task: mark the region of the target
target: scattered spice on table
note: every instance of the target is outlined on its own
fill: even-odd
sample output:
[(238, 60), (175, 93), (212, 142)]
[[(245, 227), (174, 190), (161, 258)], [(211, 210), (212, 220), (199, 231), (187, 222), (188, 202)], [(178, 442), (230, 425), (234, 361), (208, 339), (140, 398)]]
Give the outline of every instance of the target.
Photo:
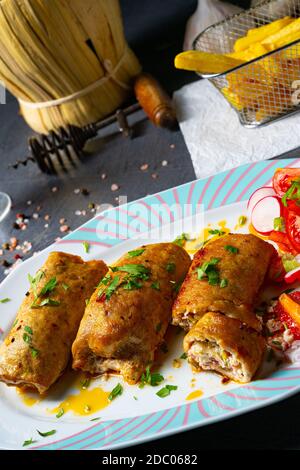
[(113, 191), (114, 192), (119, 190), (120, 188), (118, 184), (112, 184), (111, 187), (111, 191)]
[(60, 232), (65, 233), (69, 231), (70, 231), (70, 227), (67, 225), (64, 225), (60, 226)]

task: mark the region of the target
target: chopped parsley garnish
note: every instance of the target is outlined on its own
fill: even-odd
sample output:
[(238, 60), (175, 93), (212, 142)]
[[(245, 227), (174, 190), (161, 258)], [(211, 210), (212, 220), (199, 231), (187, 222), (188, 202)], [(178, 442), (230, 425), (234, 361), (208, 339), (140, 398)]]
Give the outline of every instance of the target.
[(85, 253), (89, 253), (90, 245), (88, 242), (84, 241), (83, 244), (83, 246)]
[(243, 215), (241, 215), (238, 220), (238, 224), (239, 226), (243, 226), (245, 225), (247, 221), (247, 217)]
[(131, 276), (133, 276), (142, 280), (146, 280), (149, 278), (150, 272), (149, 268), (145, 267), (144, 265), (138, 264), (126, 264), (121, 266), (111, 267), (112, 272), (123, 272), (127, 273)]
[(233, 254), (235, 254), (239, 253), (239, 249), (235, 247), (230, 245), (227, 245), (223, 248), (225, 248), (225, 250)]
[(31, 288), (34, 294), (35, 298), (38, 297), (37, 290), (37, 286), (40, 281), (44, 275), (45, 275), (43, 271), (42, 272), (41, 270), (36, 273), (35, 277), (32, 277), (29, 273), (28, 275), (28, 279), (30, 283)]
[(282, 203), (286, 208), (287, 206), (287, 199), (296, 200), (296, 203), (297, 205), (300, 199), (300, 179), (293, 181), (290, 187), (283, 196), (282, 199)]
[(32, 346), (30, 346), (30, 349), (31, 355), (34, 359), (35, 358), (39, 355), (39, 350), (36, 349)]
[(42, 437), (46, 437), (51, 436), (55, 434), (56, 434), (57, 431), (56, 430), (52, 430), (47, 432), (42, 432), (38, 430), (37, 429), (38, 434)]
[(188, 358), (186, 357), (188, 357), (186, 353), (185, 352), (180, 356), (181, 357), (179, 358), (184, 360)]
[(159, 290), (158, 291), (160, 290), (160, 285), (159, 281), (155, 281), (157, 282), (153, 282), (151, 285), (151, 288), (155, 290)]
[(25, 326), (24, 328), (24, 332), (25, 331), (31, 335), (33, 335), (33, 331), (32, 330), (29, 326)]
[(66, 283), (62, 283), (62, 286), (65, 291), (66, 291), (70, 288), (69, 287)]
[(142, 249), (133, 250), (128, 252), (128, 257), (132, 258), (135, 257), (139, 256), (145, 252), (145, 248), (140, 248)]
[(220, 279), (219, 272), (216, 266), (219, 262), (221, 258), (211, 258), (211, 260), (203, 263), (201, 267), (197, 268), (197, 274), (198, 280), (202, 280), (204, 276), (208, 279), (208, 283), (211, 285), (217, 285), (220, 283)]
[(116, 290), (119, 284), (120, 278), (119, 276), (116, 276), (112, 281), (110, 285), (108, 286), (107, 287), (105, 291), (106, 299), (107, 300), (109, 300), (113, 294)]
[(108, 398), (108, 400), (112, 401), (113, 400), (118, 396), (122, 394), (123, 390), (123, 388), (121, 384), (119, 382), (116, 387), (112, 390)]
[(164, 398), (170, 395), (171, 391), (177, 390), (179, 388), (176, 386), (171, 385), (167, 385), (160, 390), (155, 394), (161, 398)]
[(176, 264), (171, 262), (167, 264), (166, 267), (166, 271), (170, 273), (171, 273), (175, 272), (176, 268)]
[(139, 289), (142, 287), (142, 283), (137, 280), (133, 277), (130, 277), (126, 279), (126, 283), (124, 285), (124, 289), (128, 290), (132, 290)]
[(91, 422), (100, 420), (102, 418), (100, 417), (96, 417), (94, 418), (93, 418), (90, 420)]
[(56, 413), (56, 418), (59, 418), (63, 416), (65, 412), (63, 408), (60, 408), (57, 414)]
[(227, 233), (218, 229), (211, 229), (207, 231), (209, 232), (208, 233), (211, 235), (216, 235), (221, 236), (226, 234)]
[(44, 286), (40, 291), (38, 294), (37, 289), (37, 284), (45, 274), (41, 271), (39, 271), (35, 278), (32, 278), (29, 274), (29, 278), (34, 295), (34, 300), (32, 304), (31, 303), (31, 308), (39, 308), (47, 305), (52, 306), (56, 306), (60, 305), (60, 302), (54, 300), (49, 298), (47, 298), (43, 300), (39, 303), (37, 303), (39, 298), (45, 296), (45, 295), (50, 293), (55, 289), (57, 285), (57, 281), (56, 277), (51, 278)]
[(224, 288), (228, 286), (228, 280), (226, 279), (222, 279), (220, 282), (220, 287), (223, 288)]
[(18, 319), (16, 319), (13, 324), (12, 327), (15, 327), (18, 323)]
[(99, 283), (97, 287), (100, 287), (102, 284), (106, 286), (107, 284), (108, 286), (108, 284), (112, 278), (113, 277), (109, 274), (107, 274)]
[(283, 217), (276, 217), (273, 222), (274, 230), (282, 231), (282, 233), (285, 229), (284, 217), (283, 219)]
[(34, 308), (37, 308), (45, 306), (58, 306), (60, 305), (60, 301), (57, 301), (50, 298), (47, 298), (43, 300), (42, 301), (39, 305), (35, 305)]
[(160, 331), (162, 327), (162, 322), (161, 322), (157, 324), (155, 329), (156, 333), (160, 332)]
[(138, 398), (135, 396), (133, 396), (133, 399), (137, 401), (138, 401)]
[(157, 373), (151, 373), (150, 368), (148, 365), (144, 373), (142, 374), (140, 383), (139, 388), (142, 388), (147, 384), (151, 386), (156, 386), (160, 384), (164, 379), (164, 378), (161, 374)]
[(5, 298), (1, 300), (0, 299), (0, 303), (3, 304), (7, 303), (8, 302), (12, 300), (9, 298)]
[(85, 299), (85, 303), (87, 307), (88, 303), (89, 305), (90, 299)]
[(173, 242), (175, 244), (181, 247), (183, 247), (185, 242), (189, 240), (189, 238), (188, 234), (184, 233), (183, 233), (177, 237), (176, 238)]
[(90, 387), (91, 379), (89, 378), (85, 378), (84, 380), (80, 381), (81, 388), (84, 390), (88, 389), (89, 385)]
[(111, 267), (112, 272), (123, 272), (128, 274), (121, 280), (120, 275), (114, 276), (113, 280), (110, 274), (109, 274), (103, 278), (99, 285), (100, 287), (102, 283), (105, 287), (98, 292), (98, 297), (101, 297), (104, 293), (106, 300), (109, 300), (114, 292), (121, 286), (128, 290), (140, 289), (142, 285), (141, 281), (149, 279), (150, 275), (150, 269), (140, 264), (124, 264), (126, 265)]
[(29, 439), (24, 441), (23, 446), (24, 447), (32, 444), (36, 442), (37, 441), (35, 441), (31, 438)]
[(53, 291), (57, 285), (57, 281), (56, 277), (54, 277), (49, 280), (41, 290), (37, 297), (39, 297), (43, 296)]
[(31, 344), (32, 340), (32, 337), (26, 333), (24, 333), (23, 336), (24, 343), (25, 341), (27, 344)]

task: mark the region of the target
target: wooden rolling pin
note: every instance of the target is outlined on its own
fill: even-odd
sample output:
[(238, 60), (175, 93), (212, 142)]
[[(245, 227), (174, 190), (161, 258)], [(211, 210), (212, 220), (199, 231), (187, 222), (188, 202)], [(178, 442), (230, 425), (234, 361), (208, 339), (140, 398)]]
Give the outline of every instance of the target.
[(175, 129), (178, 124), (175, 110), (170, 97), (155, 78), (149, 74), (143, 73), (136, 78), (134, 85), (134, 89), (137, 101), (138, 101), (150, 120), (157, 126), (170, 129)]

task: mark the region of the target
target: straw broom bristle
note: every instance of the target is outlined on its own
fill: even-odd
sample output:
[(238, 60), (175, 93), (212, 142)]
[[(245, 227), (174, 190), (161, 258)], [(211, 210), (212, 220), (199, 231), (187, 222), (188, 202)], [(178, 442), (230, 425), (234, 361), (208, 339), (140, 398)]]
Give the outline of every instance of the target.
[(1, 0), (0, 8), (0, 78), (14, 95), (21, 100), (36, 103), (51, 101), (71, 95), (108, 76), (110, 71), (114, 69), (122, 58), (121, 64), (114, 76), (102, 82), (99, 87), (85, 95), (60, 105), (48, 108), (34, 109), (26, 107), (21, 102), (21, 111), (24, 118), (35, 131), (45, 133), (69, 124), (81, 126), (97, 121), (112, 112), (123, 103), (130, 93), (126, 87), (131, 85), (132, 80), (141, 70), (140, 64), (132, 51), (128, 48), (124, 35), (119, 0)]

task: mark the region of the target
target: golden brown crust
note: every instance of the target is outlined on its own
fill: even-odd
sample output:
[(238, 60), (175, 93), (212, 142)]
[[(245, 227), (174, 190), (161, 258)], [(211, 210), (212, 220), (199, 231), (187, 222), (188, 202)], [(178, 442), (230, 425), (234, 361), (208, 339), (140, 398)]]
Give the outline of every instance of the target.
[[(240, 321), (215, 312), (207, 312), (189, 332), (184, 339), (184, 350), (188, 355), (189, 361), (195, 369), (199, 370), (203, 369), (216, 371), (230, 378), (244, 383), (250, 381), (260, 365), (265, 349), (265, 341), (261, 334), (254, 330), (243, 325)], [(194, 344), (201, 342), (205, 349), (209, 342), (212, 346), (228, 353), (241, 365), (241, 370), (238, 372), (234, 367), (229, 365), (227, 371), (219, 367), (215, 362), (214, 351), (207, 349), (209, 357), (211, 361), (204, 357), (203, 352), (191, 354), (191, 349)]]
[[(246, 235), (240, 234), (228, 234), (208, 244), (196, 253), (189, 271), (174, 304), (172, 313), (174, 325), (179, 325), (186, 329), (190, 329), (203, 315), (209, 311), (220, 312), (237, 319), (256, 329), (260, 329), (260, 323), (253, 312), (254, 303), (265, 278), (274, 249), (270, 244), (250, 234)], [(214, 286), (209, 284), (207, 279), (197, 280), (197, 268), (212, 258), (220, 258), (217, 268), (220, 273), (220, 278), (228, 280), (228, 285), (221, 289), (219, 285)], [(238, 248), (238, 253), (234, 254), (224, 248), (228, 245)]]
[[(128, 382), (133, 383), (137, 381), (147, 365), (153, 360), (154, 353), (157, 347), (162, 341), (171, 318), (172, 303), (176, 294), (174, 287), (183, 279), (187, 272), (191, 262), (190, 258), (184, 249), (172, 243), (160, 243), (140, 247), (146, 251), (136, 257), (131, 257), (126, 254), (112, 266), (119, 267), (129, 264), (136, 264), (144, 266), (150, 270), (149, 279), (141, 281), (141, 288), (128, 290), (121, 285), (108, 300), (98, 294), (103, 286), (98, 288), (93, 295), (87, 308), (77, 336), (72, 348), (73, 358), (73, 368), (87, 371), (93, 374), (98, 374), (110, 369), (120, 372)], [(120, 285), (128, 273), (119, 272), (110, 272), (112, 281), (118, 276)], [(152, 288), (154, 283), (159, 283), (159, 289)], [(173, 265), (174, 270), (168, 270), (167, 265)]]
[[(31, 288), (19, 309), (14, 325), (0, 348), (0, 380), (10, 385), (24, 386), (35, 389), (43, 393), (56, 381), (63, 372), (69, 360), (72, 345), (85, 309), (85, 302), (91, 295), (97, 283), (107, 272), (107, 266), (101, 261), (84, 262), (80, 257), (60, 252), (52, 252), (41, 269), (44, 274), (37, 285), (37, 293), (43, 288), (50, 279), (56, 278), (57, 284), (55, 289), (47, 296), (60, 304), (56, 306), (45, 305), (39, 308), (31, 308), (35, 298)], [(32, 348), (39, 352), (34, 354)], [(45, 298), (41, 297), (39, 302)]]

